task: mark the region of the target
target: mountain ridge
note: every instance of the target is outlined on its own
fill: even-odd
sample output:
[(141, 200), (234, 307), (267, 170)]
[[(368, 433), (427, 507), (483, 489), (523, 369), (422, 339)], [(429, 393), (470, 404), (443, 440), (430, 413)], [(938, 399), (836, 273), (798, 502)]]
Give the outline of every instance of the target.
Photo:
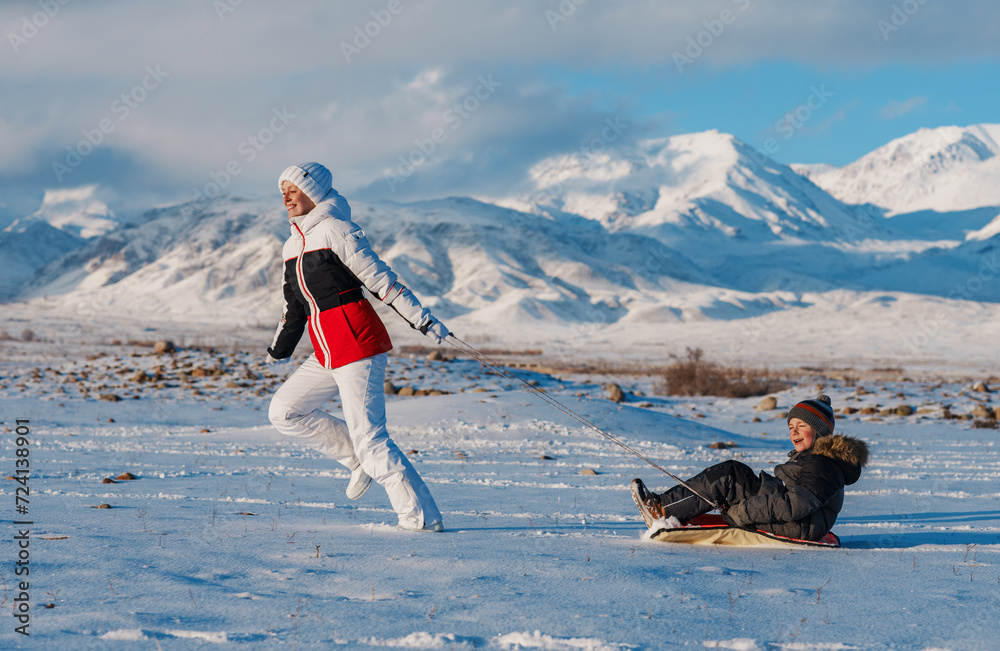
[[(609, 325), (744, 319), (809, 306), (801, 297), (835, 291), (896, 292), (948, 297), (969, 277), (970, 267), (990, 257), (1000, 239), (999, 212), (988, 206), (943, 212), (894, 213), (891, 206), (845, 202), (824, 189), (816, 180), (837, 170), (812, 170), (805, 174), (763, 156), (732, 135), (713, 131), (640, 141), (635, 147), (611, 150), (589, 157), (557, 155), (528, 170), (536, 189), (530, 193), (486, 202), (461, 196), (406, 203), (352, 201), (354, 219), (366, 230), (374, 247), (437, 315), (458, 323), (502, 329), (513, 323)], [(202, 315), (223, 319), (240, 312), (245, 322), (270, 322), (280, 310), (280, 247), (289, 230), (279, 199), (219, 198), (152, 209), (135, 219), (87, 239), (72, 234), (46, 256), (56, 256), (29, 275), (6, 275), (8, 295), (27, 301), (56, 296), (68, 306), (87, 311), (141, 310), (150, 315)], [(965, 149), (958, 166), (995, 160), (990, 142), (977, 149), (947, 128), (943, 140)], [(971, 300), (1000, 302), (998, 283), (986, 283)], [(995, 131), (987, 126), (963, 131), (985, 137)]]
[(1000, 206), (1000, 190), (995, 183), (1000, 174), (1000, 124), (983, 123), (964, 127), (952, 126), (920, 130), (893, 140), (841, 168), (821, 169), (799, 165), (798, 171), (843, 201), (857, 204), (870, 203), (883, 207), (893, 215), (928, 210), (943, 212), (974, 209), (986, 206)]

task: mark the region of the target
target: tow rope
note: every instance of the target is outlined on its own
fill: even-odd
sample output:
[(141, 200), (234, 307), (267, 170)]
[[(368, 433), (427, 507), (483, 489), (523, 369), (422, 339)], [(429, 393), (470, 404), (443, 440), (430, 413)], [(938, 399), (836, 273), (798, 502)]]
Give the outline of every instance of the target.
[(687, 483), (658, 464), (563, 404), (547, 393), (532, 385), (508, 369), (451, 333), (444, 340), (457, 349), (465, 353), (481, 364), (488, 367), (495, 373), (520, 384), (526, 389), (544, 401), (575, 420), (594, 431), (605, 439), (617, 445), (673, 479), (717, 510), (722, 511), (722, 506), (709, 499), (691, 487)]

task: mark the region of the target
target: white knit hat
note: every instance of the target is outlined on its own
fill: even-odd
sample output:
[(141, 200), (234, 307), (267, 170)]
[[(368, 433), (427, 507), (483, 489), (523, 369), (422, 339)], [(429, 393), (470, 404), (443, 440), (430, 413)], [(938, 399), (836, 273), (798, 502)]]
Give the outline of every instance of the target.
[(332, 188), (332, 174), (325, 166), (314, 162), (303, 163), (303, 164), (290, 166), (281, 173), (278, 182), (280, 191), (282, 182), (288, 181), (304, 192), (315, 204), (319, 204)]

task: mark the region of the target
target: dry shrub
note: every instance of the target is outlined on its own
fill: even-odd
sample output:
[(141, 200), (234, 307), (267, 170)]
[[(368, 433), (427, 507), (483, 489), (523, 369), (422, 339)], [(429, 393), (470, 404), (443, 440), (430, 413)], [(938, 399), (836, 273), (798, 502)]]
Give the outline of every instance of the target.
[(669, 395), (696, 396), (714, 396), (740, 398), (770, 394), (787, 388), (788, 383), (778, 378), (768, 371), (764, 370), (725, 367), (705, 360), (703, 351), (699, 348), (693, 349), (687, 348), (687, 359), (679, 359), (665, 369), (663, 377), (665, 393)]

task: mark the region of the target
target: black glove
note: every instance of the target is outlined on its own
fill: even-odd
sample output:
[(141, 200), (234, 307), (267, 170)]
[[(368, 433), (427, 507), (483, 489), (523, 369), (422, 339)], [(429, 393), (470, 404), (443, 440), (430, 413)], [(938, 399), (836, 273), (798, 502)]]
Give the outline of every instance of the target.
[(730, 527), (743, 529), (749, 531), (756, 531), (756, 526), (755, 528), (751, 522), (744, 525), (739, 524), (729, 513), (729, 508), (727, 504), (724, 511), (721, 511), (721, 516), (724, 522)]

